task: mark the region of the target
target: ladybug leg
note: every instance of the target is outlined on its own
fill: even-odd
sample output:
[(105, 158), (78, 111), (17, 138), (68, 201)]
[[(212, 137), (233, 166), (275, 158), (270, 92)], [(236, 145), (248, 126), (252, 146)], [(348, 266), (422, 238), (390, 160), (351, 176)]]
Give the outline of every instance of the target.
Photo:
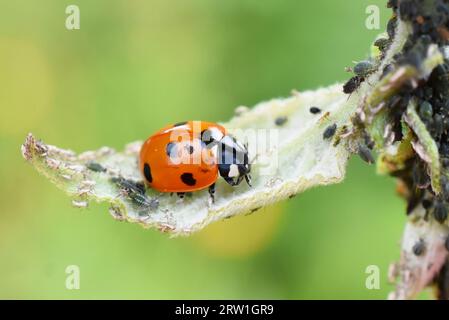
[(184, 192), (177, 192), (177, 196), (181, 199), (184, 199), (186, 193)]
[(216, 202), (215, 201), (215, 183), (211, 185), (208, 190), (210, 197), (212, 203)]
[(237, 184), (234, 180), (233, 178), (229, 177), (223, 177), (223, 178), (228, 184), (232, 186), (236, 186)]
[(245, 177), (245, 179), (249, 187), (252, 187), (251, 182), (251, 176), (248, 174), (246, 174)]

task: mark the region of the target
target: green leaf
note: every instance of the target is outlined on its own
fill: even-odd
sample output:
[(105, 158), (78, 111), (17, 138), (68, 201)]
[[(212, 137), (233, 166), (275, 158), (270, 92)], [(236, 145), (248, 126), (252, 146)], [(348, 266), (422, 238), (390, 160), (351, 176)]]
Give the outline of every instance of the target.
[[(344, 177), (346, 164), (349, 154), (343, 142), (334, 147), (332, 139), (327, 140), (323, 139), (323, 133), (328, 126), (336, 123), (338, 128), (347, 123), (355, 108), (355, 95), (352, 104), (342, 92), (341, 85), (335, 85), (328, 88), (294, 94), (287, 99), (275, 99), (258, 105), (252, 109), (240, 114), (224, 125), (232, 131), (238, 139), (247, 129), (254, 130), (262, 129), (272, 135), (268, 148), (257, 150), (257, 158), (252, 168), (253, 186), (249, 187), (243, 184), (233, 188), (221, 179), (217, 182), (215, 203), (211, 204), (207, 190), (196, 192), (181, 201), (176, 197), (149, 189), (144, 196), (126, 187), (128, 182), (141, 182), (142, 178), (137, 166), (137, 158), (140, 148), (141, 142), (130, 143), (121, 153), (105, 146), (95, 151), (88, 151), (78, 155), (71, 151), (62, 149), (44, 143), (29, 134), (22, 148), (23, 155), (35, 168), (68, 194), (76, 207), (87, 207), (90, 201), (105, 202), (110, 203), (110, 211), (115, 218), (138, 223), (146, 227), (153, 227), (175, 234), (188, 234), (202, 228), (211, 222), (241, 214), (247, 214), (260, 208), (292, 196), (314, 186), (340, 182)], [(276, 117), (287, 117), (287, 122), (281, 126), (275, 124)], [(317, 106), (322, 110), (321, 114), (313, 114), (308, 110), (312, 106)]]
[[(249, 145), (250, 157), (255, 159), (252, 169), (253, 187), (242, 184), (232, 188), (220, 178), (216, 185), (216, 202), (211, 204), (207, 190), (197, 192), (181, 201), (176, 197), (149, 189), (142, 195), (135, 184), (143, 181), (137, 166), (137, 157), (142, 142), (130, 143), (121, 153), (107, 147), (78, 154), (43, 143), (30, 134), (22, 147), (23, 156), (37, 169), (71, 197), (74, 207), (87, 207), (90, 201), (109, 202), (111, 214), (117, 219), (138, 223), (146, 227), (154, 227), (174, 235), (188, 234), (201, 229), (212, 222), (241, 214), (248, 214), (258, 209), (293, 196), (311, 187), (336, 183), (344, 179), (346, 165), (350, 154), (358, 151), (361, 133), (352, 124), (354, 116), (366, 108), (366, 102), (372, 103), (384, 99), (383, 91), (378, 89), (383, 68), (391, 62), (395, 53), (401, 50), (410, 31), (406, 24), (399, 23), (395, 38), (382, 61), (375, 60), (378, 67), (349, 97), (342, 92), (342, 83), (313, 91), (293, 92), (291, 97), (263, 102), (251, 109), (236, 108), (237, 116), (224, 124), (238, 139), (242, 139), (248, 129), (253, 133), (262, 130), (270, 137), (267, 148), (259, 148), (251, 153), (253, 145)], [(329, 126), (336, 126), (336, 134), (328, 139), (322, 136)], [(320, 108), (322, 113), (312, 114), (309, 109), (313, 106)], [(287, 121), (281, 125), (275, 123), (280, 116)], [(106, 171), (97, 171), (104, 167)]]

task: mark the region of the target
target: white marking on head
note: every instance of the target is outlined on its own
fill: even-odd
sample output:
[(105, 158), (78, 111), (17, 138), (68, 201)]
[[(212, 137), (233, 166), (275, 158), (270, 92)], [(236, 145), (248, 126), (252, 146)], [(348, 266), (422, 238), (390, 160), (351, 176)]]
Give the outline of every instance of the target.
[(216, 127), (212, 127), (207, 130), (210, 132), (210, 139), (219, 142), (223, 137), (223, 133)]
[(220, 143), (225, 146), (226, 150), (231, 151), (234, 149), (235, 149), (235, 143), (231, 136), (227, 135), (221, 139)]
[(232, 164), (231, 166), (230, 164), (230, 168), (228, 176), (232, 178), (237, 177), (241, 174), (239, 174), (238, 166), (236, 164)]

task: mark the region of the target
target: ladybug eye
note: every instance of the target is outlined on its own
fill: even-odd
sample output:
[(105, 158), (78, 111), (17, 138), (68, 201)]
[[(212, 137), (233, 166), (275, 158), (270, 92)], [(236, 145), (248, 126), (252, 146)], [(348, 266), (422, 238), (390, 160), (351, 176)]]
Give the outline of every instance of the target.
[(205, 130), (201, 132), (201, 141), (205, 143), (206, 145), (210, 143), (212, 141), (211, 138), (211, 132), (209, 130)]
[(207, 144), (208, 145), (213, 142), (217, 142), (221, 140), (223, 138), (223, 134), (218, 128), (212, 127), (208, 129), (203, 131), (201, 134), (201, 140)]
[(171, 157), (171, 156), (175, 150), (174, 149), (176, 146), (176, 144), (171, 142), (166, 145), (166, 152), (167, 156)]

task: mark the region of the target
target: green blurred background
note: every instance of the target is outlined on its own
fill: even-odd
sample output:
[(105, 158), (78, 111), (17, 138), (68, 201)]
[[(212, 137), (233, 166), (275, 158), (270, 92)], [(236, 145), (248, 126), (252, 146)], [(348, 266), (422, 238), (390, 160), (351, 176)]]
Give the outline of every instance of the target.
[[(403, 202), (395, 194), (395, 184), (391, 178), (377, 176), (373, 168), (354, 158), (350, 163), (346, 180), (343, 184), (310, 190), (295, 198), (248, 217), (240, 217), (217, 223), (192, 237), (171, 239), (166, 235), (131, 224), (115, 221), (107, 214), (107, 205), (94, 205), (84, 211), (72, 208), (68, 198), (35, 171), (21, 157), (20, 146), (29, 131), (49, 143), (81, 151), (105, 145), (120, 149), (128, 142), (144, 138), (165, 124), (186, 119), (222, 121), (230, 118), (237, 105), (251, 105), (270, 98), (289, 95), (291, 89), (306, 90), (348, 79), (343, 67), (366, 57), (372, 40), (383, 28), (390, 14), (382, 0), (320, 0), (310, 1), (286, 0), (231, 0), (73, 1), (2, 1), (0, 25), (0, 180), (0, 298), (176, 298), (383, 299), (394, 288), (387, 283), (387, 264), (399, 258), (399, 243), (405, 219)], [(70, 4), (78, 5), (81, 12), (81, 30), (69, 31), (65, 28), (65, 7)], [(366, 5), (377, 4), (381, 8), (381, 30), (369, 30), (365, 28)], [(67, 290), (65, 268), (73, 263), (81, 268), (81, 290)], [(367, 265), (379, 265), (381, 272), (381, 290), (367, 290), (365, 286)]]

